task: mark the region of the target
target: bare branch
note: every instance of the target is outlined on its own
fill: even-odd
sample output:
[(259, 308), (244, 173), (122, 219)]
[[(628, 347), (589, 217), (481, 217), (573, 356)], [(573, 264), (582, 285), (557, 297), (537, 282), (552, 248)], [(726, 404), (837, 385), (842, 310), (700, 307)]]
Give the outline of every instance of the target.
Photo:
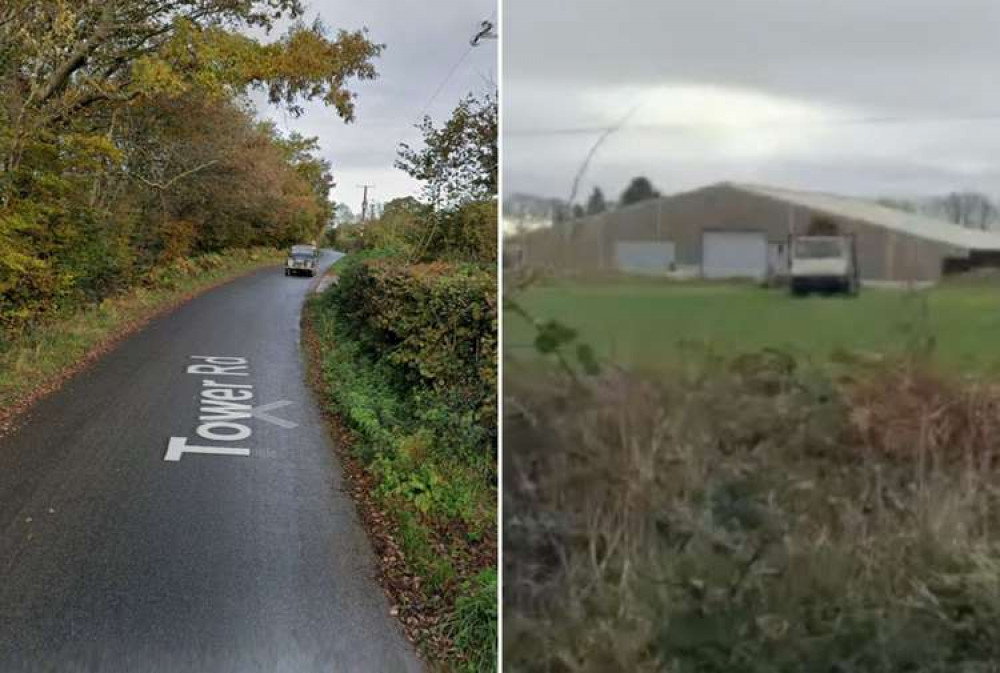
[(579, 167), (574, 179), (568, 202), (569, 207), (571, 210), (577, 194), (580, 182), (596, 152), (607, 139), (623, 127), (628, 121), (641, 107), (641, 103), (631, 108), (619, 121), (618, 123), (604, 131), (592, 146), (589, 151), (584, 160)]
[(152, 188), (162, 192), (169, 190), (174, 184), (180, 180), (203, 170), (219, 162), (217, 158), (180, 173), (164, 183), (156, 182), (146, 179), (139, 175), (132, 175), (132, 177)]

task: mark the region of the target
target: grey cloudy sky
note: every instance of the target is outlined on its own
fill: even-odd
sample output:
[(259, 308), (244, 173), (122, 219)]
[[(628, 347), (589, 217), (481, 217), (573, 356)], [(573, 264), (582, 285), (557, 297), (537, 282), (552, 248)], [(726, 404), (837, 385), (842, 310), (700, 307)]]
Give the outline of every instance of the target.
[(495, 0), (308, 0), (307, 20), (319, 15), (331, 30), (369, 28), (371, 40), (387, 45), (383, 55), (375, 62), (381, 76), (375, 81), (351, 85), (358, 95), (355, 123), (345, 125), (332, 110), (319, 104), (307, 106), (306, 114), (296, 119), (266, 104), (260, 96), (255, 97), (260, 113), (275, 120), (281, 128), (319, 137), (324, 154), (332, 163), (336, 183), (332, 198), (346, 203), (358, 214), (362, 195), (356, 184), (376, 184), (372, 198), (383, 203), (395, 197), (418, 193), (420, 186), (393, 166), (399, 141), (419, 142), (420, 134), (413, 128), (426, 104), (464, 53), (470, 52), (426, 111), (437, 123), (447, 118), (458, 101), (469, 92), (481, 93), (489, 89), (487, 82), (497, 80), (497, 41), (486, 41), (469, 52), (469, 42), (481, 24), (497, 9)]
[(596, 183), (615, 198), (633, 175), (646, 174), (661, 191), (674, 192), (728, 179), (866, 195), (911, 196), (966, 188), (1000, 194), (1000, 4), (992, 0), (588, 0), (505, 0), (503, 35), (504, 191), (567, 197), (576, 168), (596, 138), (597, 132), (554, 132), (612, 125), (636, 104), (641, 105), (624, 130), (610, 137), (596, 156), (580, 190), (583, 199)]

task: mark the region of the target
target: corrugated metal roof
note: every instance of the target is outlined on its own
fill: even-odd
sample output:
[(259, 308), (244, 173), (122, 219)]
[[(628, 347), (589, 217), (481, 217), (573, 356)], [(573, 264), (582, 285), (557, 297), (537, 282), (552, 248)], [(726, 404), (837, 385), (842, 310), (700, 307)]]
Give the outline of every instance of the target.
[(728, 187), (752, 194), (786, 202), (831, 215), (865, 222), (891, 230), (924, 239), (969, 250), (1000, 250), (1000, 234), (970, 229), (948, 222), (923, 215), (909, 213), (860, 199), (819, 192), (800, 191), (742, 183), (723, 183)]

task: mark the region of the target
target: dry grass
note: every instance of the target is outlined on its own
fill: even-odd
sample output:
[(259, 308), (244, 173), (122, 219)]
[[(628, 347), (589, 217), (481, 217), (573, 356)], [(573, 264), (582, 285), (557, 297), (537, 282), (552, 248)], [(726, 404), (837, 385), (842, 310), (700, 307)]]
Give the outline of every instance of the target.
[(990, 385), (950, 378), (912, 361), (884, 363), (837, 383), (774, 350), (732, 361), (703, 361), (654, 380), (617, 373), (600, 379), (584, 394), (553, 381), (508, 381), (506, 410), (519, 409), (505, 420), (505, 661), (511, 671), (841, 671), (1000, 671), (1000, 561), (997, 556), (1000, 480), (994, 470), (1000, 393)]
[(858, 434), (858, 444), (866, 449), (878, 452), (882, 457), (913, 462), (931, 471), (943, 463), (963, 462), (975, 470), (991, 471), (996, 461), (996, 442), (1000, 434), (1000, 386), (991, 381), (963, 380), (953, 377), (944, 377), (928, 368), (901, 361), (862, 376), (847, 391), (851, 412), (851, 423)]

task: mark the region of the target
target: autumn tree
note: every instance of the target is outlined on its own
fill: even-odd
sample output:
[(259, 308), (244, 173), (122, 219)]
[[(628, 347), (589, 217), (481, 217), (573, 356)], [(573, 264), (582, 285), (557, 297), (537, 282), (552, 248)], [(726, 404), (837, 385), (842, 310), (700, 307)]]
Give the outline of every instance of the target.
[(490, 266), (496, 262), (498, 149), (497, 145), (498, 109), (495, 94), (480, 98), (470, 95), (461, 101), (441, 128), (437, 128), (428, 116), (418, 126), (423, 134), (423, 147), (418, 149), (404, 143), (399, 146), (396, 166), (424, 184), (423, 195), (427, 203), (415, 212), (409, 202), (406, 231), (395, 239), (405, 241), (409, 261), (447, 260), (452, 261), (470, 261)]
[[(355, 118), (353, 82), (375, 78), (374, 60), (383, 49), (361, 30), (332, 32), (320, 23), (304, 24), (300, 0), (7, 0), (0, 4), (0, 322), (9, 326), (84, 297), (93, 300), (176, 256), (228, 247), (315, 239), (333, 217), (328, 193), (333, 183), (329, 164), (320, 157), (315, 139), (280, 135), (273, 126), (258, 123), (246, 95), (257, 90), (296, 116), (307, 101), (322, 101), (347, 123)], [(292, 25), (276, 40), (265, 42), (251, 36), (290, 19)]]
[(350, 79), (371, 79), (376, 75), (371, 60), (380, 53), (381, 46), (371, 43), (363, 32), (341, 32), (332, 40), (320, 22), (309, 26), (297, 21), (281, 39), (267, 45), (238, 31), (247, 28), (271, 28), (277, 19), (301, 17), (300, 0), (111, 0), (101, 3), (78, 0), (74, 2), (12, 0), (7, 27), (1, 35), (5, 67), (6, 118), (12, 127), (2, 166), (9, 170), (18, 166), (31, 135), (62, 127), (94, 107), (129, 102), (148, 95), (176, 95), (196, 87), (220, 95), (235, 95), (254, 88), (266, 91), (271, 102), (283, 104), (293, 113), (300, 113), (302, 100), (320, 100), (333, 107), (344, 120), (354, 119), (354, 96), (345, 83)]
[(470, 95), (461, 101), (441, 128), (436, 128), (430, 117), (426, 117), (418, 126), (423, 135), (423, 147), (418, 149), (405, 143), (400, 144), (396, 166), (424, 184), (424, 197), (435, 206), (447, 207), (467, 202), (495, 198), (497, 191), (498, 159), (497, 135), (498, 121), (497, 97), (490, 95), (480, 98)]
[(123, 116), (120, 142), (137, 161), (135, 167), (110, 175), (109, 182), (134, 189), (133, 198), (148, 216), (143, 218), (145, 234), (137, 237), (138, 249), (168, 257), (247, 244), (289, 244), (318, 238), (333, 213), (327, 196), (333, 183), (328, 162), (317, 156), (319, 151), (317, 140), (294, 134), (284, 139), (273, 124), (255, 121), (248, 110), (235, 103), (190, 95), (154, 101)]

